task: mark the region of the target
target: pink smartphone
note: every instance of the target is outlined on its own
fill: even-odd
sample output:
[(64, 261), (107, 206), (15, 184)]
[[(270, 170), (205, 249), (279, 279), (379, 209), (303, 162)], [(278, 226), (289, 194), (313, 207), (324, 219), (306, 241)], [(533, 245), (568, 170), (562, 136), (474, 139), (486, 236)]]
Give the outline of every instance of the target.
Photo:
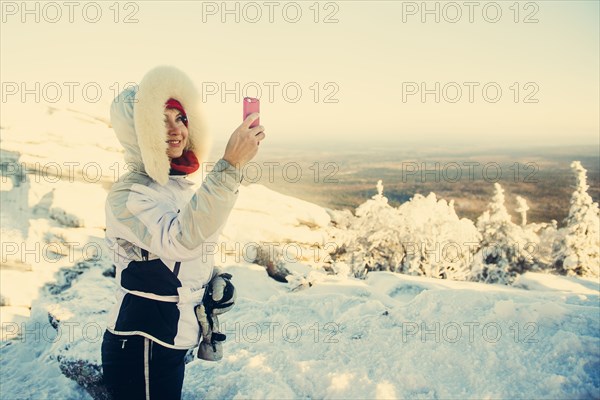
[[(245, 97), (243, 100), (243, 121), (251, 114), (256, 112), (260, 112), (260, 103), (258, 98)], [(259, 125), (259, 118), (255, 119), (250, 126), (250, 129)]]

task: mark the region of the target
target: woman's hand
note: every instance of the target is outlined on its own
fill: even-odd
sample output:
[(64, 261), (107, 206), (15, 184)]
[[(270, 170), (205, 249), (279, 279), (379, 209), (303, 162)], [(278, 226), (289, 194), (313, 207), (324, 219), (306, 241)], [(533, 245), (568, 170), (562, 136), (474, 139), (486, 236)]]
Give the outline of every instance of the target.
[(259, 143), (265, 138), (264, 127), (261, 125), (251, 128), (250, 127), (253, 121), (259, 117), (259, 113), (253, 113), (248, 116), (238, 128), (234, 131), (229, 140), (226, 147), (224, 156), (222, 158), (237, 168), (240, 168), (253, 158), (257, 153)]

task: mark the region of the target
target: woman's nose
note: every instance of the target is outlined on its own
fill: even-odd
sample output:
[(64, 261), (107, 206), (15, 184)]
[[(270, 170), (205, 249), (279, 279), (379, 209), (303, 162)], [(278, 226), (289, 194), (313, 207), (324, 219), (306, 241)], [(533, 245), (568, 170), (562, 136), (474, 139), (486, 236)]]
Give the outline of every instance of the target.
[(168, 123), (168, 134), (171, 135), (177, 135), (180, 133), (180, 129), (179, 128), (176, 124), (170, 123)]

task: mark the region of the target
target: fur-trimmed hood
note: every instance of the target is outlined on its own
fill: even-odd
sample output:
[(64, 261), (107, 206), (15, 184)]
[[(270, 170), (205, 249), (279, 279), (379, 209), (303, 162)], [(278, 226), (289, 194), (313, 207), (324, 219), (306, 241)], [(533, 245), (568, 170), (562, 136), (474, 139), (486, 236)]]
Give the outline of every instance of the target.
[(185, 110), (188, 118), (188, 145), (187, 149), (193, 151), (200, 163), (206, 161), (212, 141), (207, 131), (201, 111), (200, 95), (190, 78), (182, 71), (172, 66), (157, 66), (148, 72), (137, 87), (133, 86), (124, 90), (113, 100), (110, 111), (111, 123), (119, 140), (125, 149), (125, 161), (129, 164), (127, 169), (145, 173), (161, 185), (165, 185), (169, 181), (170, 163), (167, 155), (166, 130), (164, 120), (164, 105), (169, 98), (173, 98), (179, 101)]

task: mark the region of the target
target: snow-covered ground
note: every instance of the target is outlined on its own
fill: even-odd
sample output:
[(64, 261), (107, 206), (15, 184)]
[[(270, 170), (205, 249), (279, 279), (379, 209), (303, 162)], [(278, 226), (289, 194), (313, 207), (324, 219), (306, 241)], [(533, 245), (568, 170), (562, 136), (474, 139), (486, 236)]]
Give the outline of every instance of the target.
[[(373, 271), (363, 280), (328, 274), (320, 268), (322, 254), (315, 258), (313, 243), (326, 244), (329, 213), (319, 206), (253, 184), (240, 187), (240, 197), (223, 232), (224, 250), (236, 248), (234, 243), (274, 242), (301, 256), (285, 265), (294, 275), (288, 284), (270, 279), (264, 267), (251, 263), (233, 250), (217, 255), (217, 263), (233, 275), (238, 294), (237, 305), (221, 318), (221, 328), (227, 335), (223, 361), (212, 363), (195, 358), (187, 364), (182, 398), (238, 399), (401, 398), (600, 398), (600, 288), (597, 280), (531, 273), (520, 276), (512, 286), (444, 280)], [(3, 110), (1, 157), (7, 175), (0, 178), (2, 263), (0, 278), (2, 338), (0, 345), (0, 399), (89, 399), (88, 392), (60, 370), (79, 361), (100, 365), (100, 345), (107, 311), (114, 303), (110, 255), (103, 242), (104, 200), (123, 154), (103, 110), (95, 114), (59, 108), (50, 111), (42, 106), (25, 114)], [(18, 164), (38, 171), (27, 176), (18, 175)]]

